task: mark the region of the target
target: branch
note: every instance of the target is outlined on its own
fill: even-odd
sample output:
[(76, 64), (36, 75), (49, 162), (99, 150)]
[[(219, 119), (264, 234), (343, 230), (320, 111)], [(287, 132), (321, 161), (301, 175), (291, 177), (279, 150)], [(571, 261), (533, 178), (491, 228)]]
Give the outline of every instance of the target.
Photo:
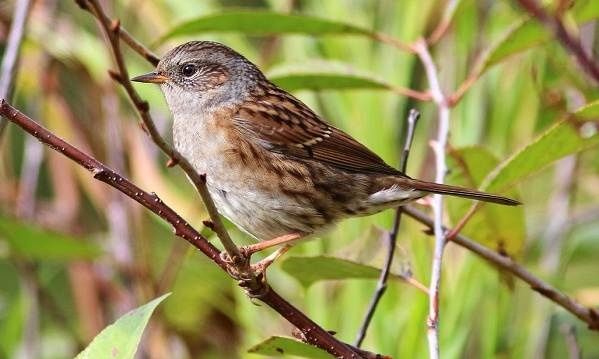
[[(443, 252), (446, 241), (442, 223), (443, 219), (443, 197), (438, 194), (433, 195), (432, 205), (435, 221), (434, 229), (435, 239), (435, 248), (433, 256), (429, 294), (429, 316), (427, 321), (428, 331), (429, 353), (431, 358), (439, 358), (438, 328), (439, 324), (439, 295)], [(437, 139), (433, 147), (436, 157), (436, 173), (435, 182), (442, 184), (447, 170), (445, 158), (445, 150), (449, 133), (449, 124), (450, 114), (449, 105), (439, 83), (436, 67), (431, 57), (425, 40), (420, 39), (413, 45), (425, 69), (433, 99), (438, 108), (439, 118)]]
[[(0, 115), (14, 123), (49, 147), (69, 158), (92, 173), (94, 178), (111, 186), (137, 202), (167, 222), (173, 227), (175, 235), (182, 238), (198, 249), (222, 269), (227, 271), (227, 264), (221, 259), (219, 250), (213, 245), (178, 214), (161, 200), (156, 194), (147, 193), (137, 186), (100, 162), (61, 139), (28, 117), (17, 110), (2, 99), (0, 103)], [(319, 326), (298, 309), (281, 297), (263, 281), (259, 280), (252, 283), (256, 286), (247, 288), (250, 294), (255, 294), (256, 298), (272, 308), (284, 317), (304, 334), (307, 342), (323, 349), (335, 356), (346, 358), (359, 358), (360, 356), (348, 346), (335, 338), (328, 332)]]
[[(26, 23), (31, 5), (31, 0), (20, 0), (16, 2), (14, 12), (12, 18), (12, 22), (3, 56), (2, 62), (0, 66), (0, 98), (11, 99), (12, 86), (17, 70), (19, 54)], [(1, 138), (8, 121), (0, 118), (0, 136)]]
[(557, 39), (565, 49), (573, 55), (583, 70), (587, 72), (596, 82), (599, 82), (599, 64), (596, 63), (590, 55), (586, 53), (579, 39), (570, 34), (570, 33), (565, 27), (562, 20), (557, 16), (550, 15), (547, 11), (538, 4), (536, 0), (517, 0), (521, 7), (525, 9), (548, 29), (554, 33)]
[[(113, 79), (122, 85), (138, 112), (143, 122), (143, 127), (157, 146), (172, 159), (169, 163), (175, 163), (179, 165), (194, 184), (202, 199), (210, 216), (209, 227), (215, 232), (231, 259), (241, 259), (242, 255), (237, 247), (230, 237), (223, 224), (206, 185), (206, 177), (196, 172), (190, 163), (168, 144), (158, 131), (149, 112), (149, 104), (140, 97), (129, 80), (129, 76), (120, 47), (120, 38), (123, 32), (118, 20), (110, 20), (97, 0), (86, 1), (82, 0), (76, 0), (79, 5), (94, 15), (98, 20), (108, 39), (117, 67), (117, 72), (111, 71), (109, 73)], [(250, 265), (241, 260), (236, 262), (245, 267)], [(136, 40), (132, 40), (134, 44), (139, 44)], [(243, 272), (247, 272), (247, 268), (244, 268)]]
[[(359, 348), (363, 341), (376, 309), (387, 288), (387, 283), (394, 257), (398, 232), (401, 220), (402, 206), (396, 209), (392, 228), (387, 237), (388, 244), (388, 248), (384, 266), (379, 277), (376, 288), (361, 326), (358, 332), (354, 345)], [(407, 118), (407, 129), (404, 141), (404, 146), (400, 162), (399, 169), (402, 173), (406, 172), (407, 163), (413, 139), (415, 127), (420, 116), (418, 111), (411, 109)]]
[[(118, 34), (121, 40), (125, 42), (129, 47), (153, 65), (156, 66), (160, 60), (158, 56), (130, 35), (126, 30), (121, 28)], [(96, 13), (94, 9), (90, 7), (87, 0), (74, 0), (80, 8), (89, 12), (97, 18), (100, 22), (105, 23), (110, 23), (113, 21), (102, 11)]]
[[(458, 233), (451, 242), (455, 243), (469, 250), (503, 270), (509, 273), (530, 285), (532, 289), (565, 309), (587, 324), (589, 329), (599, 331), (599, 311), (593, 308), (589, 308), (584, 306), (572, 298), (566, 295), (534, 275), (522, 266), (508, 257), (500, 254)], [(406, 206), (403, 211), (409, 216), (421, 223), (432, 229), (434, 225), (434, 221), (424, 213), (410, 206)], [(448, 230), (444, 226), (442, 230)]]

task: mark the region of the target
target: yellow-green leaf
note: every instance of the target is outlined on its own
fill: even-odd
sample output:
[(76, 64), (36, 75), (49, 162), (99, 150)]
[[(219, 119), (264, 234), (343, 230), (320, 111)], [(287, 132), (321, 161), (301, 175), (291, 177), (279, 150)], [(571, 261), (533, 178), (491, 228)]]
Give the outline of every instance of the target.
[[(281, 264), (281, 268), (286, 272), (298, 280), (304, 287), (308, 287), (318, 281), (329, 280), (352, 279), (375, 279), (379, 277), (380, 273), (380, 269), (375, 267), (344, 259), (321, 255), (321, 256), (304, 257), (294, 256), (287, 257)], [(392, 273), (391, 278), (398, 278), (402, 276)]]
[(114, 323), (105, 328), (101, 333), (96, 336), (86, 349), (77, 355), (76, 359), (111, 358), (125, 359), (134, 358), (139, 343), (142, 335), (151, 315), (155, 309), (170, 293), (167, 293), (127, 313), (121, 317)]
[(579, 152), (599, 144), (599, 135), (585, 131), (583, 124), (579, 119), (574, 116), (557, 123), (539, 136), (528, 145), (515, 153), (501, 164), (486, 177), (481, 186), (484, 190), (494, 192), (506, 190), (536, 172), (548, 165), (568, 155)]
[(30, 259), (41, 260), (61, 260), (84, 259), (91, 259), (97, 257), (101, 252), (100, 248), (96, 245), (87, 241), (82, 238), (76, 238), (67, 234), (50, 231), (37, 227), (35, 224), (22, 222), (14, 219), (4, 218), (0, 217), (0, 242), (5, 240), (10, 251), (16, 254)]
[(160, 42), (173, 37), (193, 35), (203, 33), (226, 32), (240, 32), (251, 35), (287, 34), (291, 33), (312, 35), (343, 34), (372, 35), (372, 31), (346, 23), (309, 16), (288, 14), (266, 11), (244, 10), (219, 13), (196, 18), (176, 26), (160, 38)]
[(494, 65), (513, 55), (521, 52), (548, 41), (550, 34), (543, 26), (533, 19), (527, 19), (518, 22), (511, 27), (500, 40), (487, 50), (485, 57), (482, 61), (481, 72), (482, 73)]
[(576, 117), (586, 120), (592, 120), (596, 121), (599, 120), (599, 100), (595, 100), (595, 101), (589, 103), (579, 109), (574, 113)]
[[(512, 255), (517, 255), (520, 251), (524, 242), (526, 233), (523, 206), (509, 207), (490, 204), (484, 204), (469, 221), (462, 231), (462, 233), (490, 247)], [(499, 160), (485, 148), (481, 146), (472, 146), (451, 151), (448, 160), (448, 167), (451, 173), (448, 177), (449, 183), (471, 188), (479, 187), (486, 175), (498, 165)], [(447, 198), (449, 213), (453, 223), (457, 223), (468, 211), (472, 207), (472, 202), (453, 198)], [(515, 189), (502, 194), (516, 199), (519, 195)]]
[(306, 63), (281, 65), (269, 71), (268, 78), (279, 86), (290, 91), (304, 89), (316, 90), (331, 89), (385, 89), (392, 90), (394, 86), (375, 76), (364, 71), (356, 70), (349, 65), (336, 62), (324, 61), (309, 61)]

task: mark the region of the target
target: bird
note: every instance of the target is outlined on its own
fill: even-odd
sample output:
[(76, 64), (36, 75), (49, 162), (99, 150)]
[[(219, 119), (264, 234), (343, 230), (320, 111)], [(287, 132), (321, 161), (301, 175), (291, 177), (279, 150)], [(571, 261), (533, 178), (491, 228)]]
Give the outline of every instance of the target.
[(207, 187), (218, 211), (243, 231), (255, 238), (258, 242), (243, 248), (247, 255), (275, 246), (280, 248), (265, 260), (264, 269), (298, 241), (316, 236), (345, 218), (371, 215), (387, 209), (402, 206), (432, 193), (459, 197), (511, 206), (521, 204), (516, 200), (471, 189), (414, 179), (391, 166), (364, 145), (345, 132), (326, 121), (297, 98), (268, 80), (258, 67), (236, 51), (221, 43), (209, 41), (192, 41), (180, 45), (167, 52), (158, 63), (154, 71), (131, 79), (138, 82), (159, 84), (173, 118), (172, 134), (174, 147), (200, 174), (205, 174)]

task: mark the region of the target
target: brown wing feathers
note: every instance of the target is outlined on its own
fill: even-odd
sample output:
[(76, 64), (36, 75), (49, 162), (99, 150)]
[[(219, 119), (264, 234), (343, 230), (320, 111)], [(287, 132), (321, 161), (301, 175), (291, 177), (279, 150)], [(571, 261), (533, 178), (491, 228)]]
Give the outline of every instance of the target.
[(257, 97), (252, 101), (248, 101), (240, 107), (234, 120), (239, 129), (254, 138), (265, 147), (270, 150), (301, 158), (310, 158), (349, 171), (398, 175), (402, 175), (399, 171), (388, 165), (378, 156), (350, 136), (324, 122), (303, 103), (273, 86), (258, 92)]
[(344, 170), (362, 173), (370, 173), (395, 176), (397, 185), (406, 188), (413, 188), (420, 191), (449, 195), (508, 205), (516, 205), (520, 202), (504, 197), (465, 188), (411, 179), (387, 164), (376, 154), (344, 132), (331, 126), (322, 120), (300, 101), (271, 84), (270, 87), (258, 89), (252, 101), (248, 101), (240, 107), (234, 119), (237, 128), (269, 150), (293, 157), (313, 159)]

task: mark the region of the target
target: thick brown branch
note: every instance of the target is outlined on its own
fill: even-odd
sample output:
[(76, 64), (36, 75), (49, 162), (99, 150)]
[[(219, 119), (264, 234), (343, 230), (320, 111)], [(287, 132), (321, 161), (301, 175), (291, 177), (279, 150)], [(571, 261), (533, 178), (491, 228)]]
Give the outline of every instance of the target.
[[(94, 178), (111, 186), (123, 193), (166, 221), (173, 227), (175, 235), (184, 239), (203, 253), (222, 269), (226, 271), (226, 263), (221, 259), (219, 250), (214, 246), (178, 214), (166, 204), (154, 193), (148, 193), (103, 164), (55, 135), (28, 117), (17, 110), (2, 99), (0, 103), (0, 115), (10, 121), (14, 123), (49, 147), (69, 158), (86, 169), (93, 173)], [(319, 347), (338, 357), (349, 358), (359, 358), (360, 356), (348, 346), (334, 338), (331, 334), (319, 326), (298, 309), (281, 297), (263, 281), (253, 281), (254, 287), (247, 288), (250, 293), (262, 293), (257, 298), (278, 312), (301, 331), (305, 335), (307, 342)]]
[(573, 36), (565, 27), (563, 22), (560, 18), (551, 15), (535, 0), (518, 0), (519, 5), (533, 16), (547, 28), (554, 33), (557, 39), (567, 51), (571, 53), (576, 59), (583, 70), (593, 77), (595, 81), (599, 82), (599, 65), (594, 61), (590, 55), (586, 53), (579, 39)]
[[(534, 275), (509, 257), (500, 254), (458, 233), (451, 241), (467, 249), (485, 259), (500, 268), (512, 274), (516, 277), (530, 285), (532, 289), (555, 303), (571, 313), (587, 324), (589, 329), (599, 331), (599, 311), (593, 308), (587, 308)], [(409, 206), (404, 208), (404, 213), (430, 228), (432, 230), (434, 221), (424, 213)]]

